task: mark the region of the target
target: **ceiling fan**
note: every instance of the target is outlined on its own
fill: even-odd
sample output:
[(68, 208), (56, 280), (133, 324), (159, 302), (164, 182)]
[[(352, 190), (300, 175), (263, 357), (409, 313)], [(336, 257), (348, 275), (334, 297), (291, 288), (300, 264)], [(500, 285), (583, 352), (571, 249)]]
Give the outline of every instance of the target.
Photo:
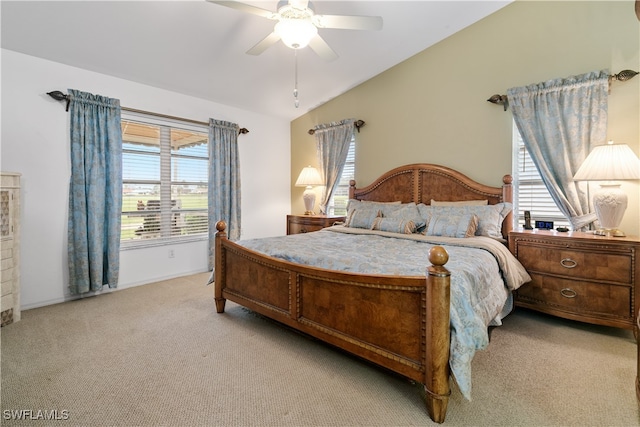
[(272, 32), (245, 53), (257, 56), (281, 39), (285, 45), (293, 49), (300, 49), (308, 46), (322, 58), (328, 61), (336, 60), (338, 56), (318, 33), (318, 29), (325, 29), (380, 30), (383, 22), (381, 16), (319, 15), (315, 14), (312, 4), (307, 0), (283, 0), (278, 2), (276, 12), (235, 1), (224, 1), (206, 0), (213, 3), (254, 14), (277, 22)]

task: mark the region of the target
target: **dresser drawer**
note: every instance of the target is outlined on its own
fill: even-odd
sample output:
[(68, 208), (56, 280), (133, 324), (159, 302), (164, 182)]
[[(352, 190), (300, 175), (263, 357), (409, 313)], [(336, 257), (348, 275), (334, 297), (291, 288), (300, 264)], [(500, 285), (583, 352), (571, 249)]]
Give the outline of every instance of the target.
[(636, 324), (636, 316), (640, 310), (640, 300), (636, 292), (640, 283), (640, 237), (617, 237), (599, 236), (592, 233), (574, 231), (563, 233), (552, 230), (519, 230), (509, 232), (509, 248), (531, 275), (532, 281), (525, 284), (514, 293), (516, 305), (569, 319), (603, 325), (631, 329), (640, 336)]
[(291, 234), (306, 233), (320, 230), (323, 228), (332, 226), (337, 222), (345, 221), (345, 216), (307, 215), (287, 215), (287, 234)]
[(544, 305), (550, 308), (565, 309), (571, 312), (588, 314), (633, 320), (634, 316), (632, 304), (632, 286), (580, 282), (542, 274), (530, 273), (533, 280), (517, 290), (517, 297), (520, 301)]
[(526, 269), (530, 272), (542, 272), (586, 280), (613, 282), (624, 284), (632, 284), (633, 259), (630, 253), (616, 252), (612, 251), (602, 252), (593, 249), (589, 250), (581, 250), (574, 247), (569, 248), (560, 246), (547, 245), (538, 243), (534, 245), (523, 242), (519, 242), (517, 249), (517, 257)]
[(321, 225), (316, 225), (303, 222), (290, 222), (288, 226), (289, 228), (289, 234), (294, 234), (311, 232), (321, 230), (319, 229), (325, 228)]

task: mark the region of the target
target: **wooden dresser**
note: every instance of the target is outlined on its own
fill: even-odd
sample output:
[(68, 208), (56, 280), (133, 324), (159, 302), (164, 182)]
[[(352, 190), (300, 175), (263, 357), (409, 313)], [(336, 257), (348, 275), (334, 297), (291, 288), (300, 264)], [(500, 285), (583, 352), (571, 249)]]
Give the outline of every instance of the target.
[(1, 265), (0, 277), (1, 287), (0, 305), (1, 327), (21, 320), (20, 291), (20, 173), (1, 172), (0, 177), (0, 243)]
[(551, 230), (517, 230), (509, 233), (509, 248), (532, 276), (532, 281), (522, 286), (515, 294), (516, 306), (525, 307), (569, 319), (633, 330), (638, 335), (636, 319), (640, 305), (638, 290), (640, 286), (640, 237), (617, 238), (600, 236), (582, 232), (559, 232)]
[(345, 221), (345, 216), (310, 215), (287, 215), (287, 235), (292, 234), (305, 233), (319, 230), (323, 228), (331, 226), (336, 222), (340, 222)]

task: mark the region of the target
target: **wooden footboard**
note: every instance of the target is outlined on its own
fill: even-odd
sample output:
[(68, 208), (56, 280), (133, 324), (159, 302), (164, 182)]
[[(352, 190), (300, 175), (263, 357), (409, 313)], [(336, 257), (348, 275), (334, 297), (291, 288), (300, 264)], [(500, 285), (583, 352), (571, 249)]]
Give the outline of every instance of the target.
[(425, 388), (427, 410), (433, 421), (440, 423), (444, 421), (450, 392), (449, 372), (450, 324), (449, 318), (450, 296), (449, 273), (443, 265), (449, 260), (446, 251), (440, 247), (433, 248), (428, 258), (431, 264), (425, 277), (405, 277), (355, 274), (303, 266), (260, 254), (242, 247), (228, 240), (225, 232), (226, 224), (222, 220), (216, 224), (217, 232), (215, 242), (215, 302), (218, 313), (223, 313), (227, 299), (349, 352), (423, 384)]

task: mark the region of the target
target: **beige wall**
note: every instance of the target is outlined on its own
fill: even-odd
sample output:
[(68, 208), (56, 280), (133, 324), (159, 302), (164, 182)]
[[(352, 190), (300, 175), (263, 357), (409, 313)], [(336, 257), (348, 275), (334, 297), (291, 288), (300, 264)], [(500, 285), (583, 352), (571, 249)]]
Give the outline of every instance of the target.
[[(314, 138), (306, 132), (315, 125), (351, 117), (364, 120), (367, 124), (357, 136), (356, 155), (356, 180), (360, 186), (368, 184), (386, 170), (403, 164), (420, 162), (435, 163), (452, 167), (483, 183), (499, 186), (503, 175), (512, 172), (512, 115), (486, 99), (496, 93), (505, 94), (507, 88), (603, 69), (616, 73), (624, 69), (640, 70), (640, 24), (634, 13), (634, 1), (517, 1), (492, 15), (291, 122), (291, 155), (292, 213), (301, 213), (304, 209), (301, 189), (292, 186), (301, 169), (308, 164), (317, 165)], [(636, 154), (640, 153), (640, 76), (628, 82), (614, 82), (609, 100), (609, 124), (608, 137), (616, 142), (629, 144)], [(629, 195), (630, 203), (621, 227), (629, 234), (640, 235), (640, 187), (636, 181), (622, 185)]]

